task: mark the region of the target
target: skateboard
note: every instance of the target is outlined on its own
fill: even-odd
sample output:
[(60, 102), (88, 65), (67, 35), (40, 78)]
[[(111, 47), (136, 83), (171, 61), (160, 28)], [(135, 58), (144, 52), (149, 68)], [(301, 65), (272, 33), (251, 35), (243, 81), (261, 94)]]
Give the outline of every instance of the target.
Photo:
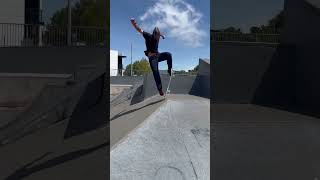
[(168, 85), (166, 91), (165, 96), (168, 94), (170, 94), (170, 86), (172, 77), (174, 76), (173, 71), (172, 69), (171, 72), (171, 76), (170, 76)]

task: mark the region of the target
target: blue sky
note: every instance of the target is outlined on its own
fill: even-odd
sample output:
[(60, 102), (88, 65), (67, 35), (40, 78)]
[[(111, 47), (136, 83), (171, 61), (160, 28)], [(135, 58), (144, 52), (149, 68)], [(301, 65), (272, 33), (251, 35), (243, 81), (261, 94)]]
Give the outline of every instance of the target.
[[(210, 0), (123, 0), (111, 0), (110, 3), (111, 8), (110, 15), (110, 45), (111, 49), (120, 51), (122, 54), (128, 56), (124, 61), (125, 66), (129, 64), (131, 60), (130, 49), (130, 44), (133, 43), (133, 53), (132, 57), (133, 61), (138, 60), (144, 57), (145, 46), (143, 37), (135, 31), (130, 23), (130, 19), (131, 17), (135, 18), (138, 24), (146, 31), (151, 32), (155, 25), (159, 27), (161, 31), (165, 34), (166, 39), (160, 40), (159, 47), (159, 51), (162, 52), (168, 51), (172, 53), (173, 57), (173, 68), (176, 70), (187, 70), (192, 69), (198, 64), (199, 58), (210, 58)], [(162, 69), (166, 69), (167, 67), (165, 62), (161, 62), (159, 68)]]

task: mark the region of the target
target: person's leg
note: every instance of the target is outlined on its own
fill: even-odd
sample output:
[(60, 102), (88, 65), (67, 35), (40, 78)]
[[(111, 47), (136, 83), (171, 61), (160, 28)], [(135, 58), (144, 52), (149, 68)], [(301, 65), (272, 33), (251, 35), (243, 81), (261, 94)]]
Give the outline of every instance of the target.
[(150, 58), (149, 57), (149, 61), (151, 68), (151, 69), (153, 73), (154, 78), (157, 86), (158, 91), (160, 92), (161, 91), (162, 93), (162, 86), (160, 74), (158, 68), (158, 58), (154, 57)]
[(171, 71), (172, 67), (172, 57), (171, 53), (167, 52), (161, 52), (163, 53), (159, 53), (158, 61), (160, 62), (165, 60), (167, 61), (168, 69), (170, 69)]

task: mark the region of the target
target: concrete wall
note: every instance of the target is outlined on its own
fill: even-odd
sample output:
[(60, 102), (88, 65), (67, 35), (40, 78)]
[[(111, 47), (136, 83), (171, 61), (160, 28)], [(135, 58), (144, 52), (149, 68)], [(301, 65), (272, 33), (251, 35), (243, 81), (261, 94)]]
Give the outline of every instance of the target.
[(25, 0), (1, 0), (0, 5), (0, 23), (12, 23), (23, 24), (25, 19)]
[[(0, 48), (1, 61), (0, 64), (0, 82), (3, 87), (0, 91), (0, 104), (9, 106), (10, 104), (23, 105), (29, 104), (40, 92), (48, 84), (60, 84), (64, 83), (68, 80), (74, 80), (78, 81), (94, 79), (98, 75), (106, 72), (106, 60), (107, 56), (103, 48), (92, 49), (88, 48)], [(93, 72), (98, 73), (96, 76)]]
[[(181, 76), (177, 75), (173, 77), (171, 81), (170, 90), (172, 94), (189, 94), (193, 86), (196, 76)], [(152, 73), (150, 73), (145, 75), (144, 79), (143, 88), (143, 92), (144, 98), (146, 98), (159, 94), (157, 88), (156, 89), (156, 84)], [(165, 92), (167, 88), (169, 80), (169, 75), (165, 74), (161, 74), (161, 78), (162, 82), (163, 90)]]
[[(52, 125), (52, 123), (60, 121), (70, 117), (70, 121), (66, 136), (70, 136), (87, 131), (100, 125), (106, 122), (106, 108), (107, 95), (105, 89), (105, 84), (108, 71), (106, 61), (109, 53), (103, 48), (0, 48), (0, 52), (2, 59), (0, 67), (0, 71), (2, 75), (1, 83), (7, 86), (0, 91), (0, 100), (8, 104), (7, 100), (12, 101), (28, 106), (23, 112), (19, 111), (20, 115), (16, 116), (10, 115), (9, 119), (11, 123), (6, 122), (7, 126), (3, 131), (0, 131), (0, 141), (9, 138), (13, 140), (28, 133), (30, 133), (40, 128), (44, 128)], [(21, 74), (22, 73), (38, 73), (38, 77), (33, 75)], [(71, 74), (71, 76), (64, 77), (63, 74)], [(0, 117), (4, 116), (0, 110)], [(57, 77), (48, 74), (56, 74)], [(21, 77), (16, 76), (19, 72)]]
[(255, 103), (281, 108), (292, 111), (316, 116), (320, 116), (319, 110), (320, 104), (320, 87), (319, 83), (320, 79), (320, 71), (318, 70), (320, 66), (319, 58), (320, 28), (320, 9), (312, 6), (305, 1), (301, 0), (291, 0), (285, 2), (285, 26), (281, 38), (281, 45), (277, 52), (278, 56), (273, 59), (272, 67), (271, 65), (265, 77), (260, 89), (256, 95)]
[(194, 95), (207, 98), (211, 98), (211, 83), (210, 78), (211, 80), (210, 67), (210, 60), (204, 60), (200, 59), (199, 62), (199, 67), (197, 75), (192, 88), (189, 93), (192, 95)]
[(320, 34), (319, 36), (320, 28), (320, 7), (313, 7), (305, 1), (301, 0), (291, 0), (285, 2), (286, 21), (283, 38), (282, 39), (283, 43), (290, 45), (295, 47), (296, 51), (296, 99), (297, 103), (303, 106), (310, 106), (315, 107), (320, 105), (320, 86), (319, 81), (320, 75), (319, 66), (320, 68), (319, 54)]
[(268, 67), (272, 57), (275, 52), (275, 46), (271, 45), (250, 43), (230, 43), (214, 42), (211, 46), (212, 55), (213, 55), (212, 61), (213, 65), (211, 81), (212, 85), (212, 98), (214, 102), (221, 103), (248, 103), (252, 101), (255, 91), (258, 87), (264, 73)]
[[(7, 45), (17, 45), (17, 46), (21, 45), (24, 35), (24, 27), (22, 26), (18, 28), (20, 29), (15, 29), (15, 31), (11, 30), (14, 28), (13, 25), (9, 26), (1, 23), (7, 23), (24, 24), (25, 20), (25, 0), (1, 0), (0, 3), (0, 46)], [(14, 39), (10, 39), (10, 37), (14, 37)], [(11, 35), (13, 36), (8, 36)]]
[(301, 44), (318, 43), (320, 40), (319, 31), (320, 33), (320, 25), (319, 21), (320, 13), (320, 8), (313, 7), (308, 3), (304, 0), (285, 0), (285, 14), (284, 12), (285, 19), (285, 24), (282, 35), (282, 42), (288, 44), (297, 44), (295, 45)]
[(109, 52), (104, 48), (95, 48), (79, 47), (69, 48), (64, 48), (0, 48), (1, 61), (0, 62), (0, 72), (11, 73), (33, 73), (56, 74), (64, 74), (73, 73), (78, 70), (82, 66), (90, 65), (94, 65), (96, 68), (103, 69), (108, 72), (107, 67), (106, 61), (109, 56)]
[(114, 84), (129, 85), (133, 85), (138, 84), (143, 82), (143, 76), (113, 76), (111, 77), (110, 78), (110, 84)]
[(29, 76), (26, 74), (22, 74), (20, 77), (16, 76), (5, 76), (2, 74), (0, 74), (0, 83), (2, 87), (0, 90), (0, 107), (23, 107), (29, 105), (32, 101), (40, 92), (46, 85), (51, 84), (64, 84), (67, 80), (72, 80), (73, 76), (71, 75), (51, 77), (47, 76), (42, 76), (42, 74), (36, 74), (39, 76)]
[(253, 100), (251, 102), (256, 104), (267, 105), (271, 105), (274, 107), (284, 108), (285, 107), (292, 107), (296, 105), (295, 98), (296, 94), (295, 90), (296, 74), (296, 57), (297, 59), (296, 48), (292, 46), (280, 44), (277, 48), (274, 54), (270, 60), (270, 62), (262, 77), (258, 86), (255, 91)]
[(213, 59), (214, 63), (213, 68), (213, 100), (217, 102), (238, 103), (253, 103), (315, 116), (320, 116), (319, 110), (320, 104), (320, 71), (318, 70), (320, 66), (319, 55), (320, 33), (320, 9), (312, 6), (303, 0), (286, 0), (284, 9), (285, 21), (284, 29), (282, 31), (280, 44), (276, 47), (255, 44), (225, 43), (214, 43), (212, 46)]
[(296, 72), (296, 101), (302, 106), (309, 106), (316, 107), (320, 107), (320, 73), (319, 69), (320, 65), (319, 58), (319, 45), (320, 41), (316, 44), (311, 44), (304, 46), (300, 46), (297, 52), (298, 57), (296, 67), (297, 67)]
[[(206, 98), (210, 98), (210, 66), (209, 62), (206, 62), (200, 59), (199, 62), (199, 68), (197, 76), (192, 76), (176, 75), (172, 77), (170, 87), (169, 89), (171, 94), (189, 94), (197, 96), (205, 97)], [(151, 73), (144, 75), (143, 89), (142, 94), (143, 92), (144, 98), (147, 98), (155, 95), (158, 94), (158, 90), (157, 90), (155, 81), (152, 73)], [(167, 89), (170, 77), (168, 74), (164, 73), (165, 74), (161, 74), (161, 77), (163, 89), (164, 93)]]

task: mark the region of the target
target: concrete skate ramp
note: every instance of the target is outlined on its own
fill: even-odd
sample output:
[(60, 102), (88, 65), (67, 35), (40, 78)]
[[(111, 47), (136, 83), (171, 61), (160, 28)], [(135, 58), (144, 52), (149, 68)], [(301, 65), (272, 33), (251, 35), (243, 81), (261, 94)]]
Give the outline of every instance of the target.
[(307, 1), (301, 0), (292, 0), (286, 1), (284, 11), (285, 19), (284, 28), (281, 35), (281, 42), (262, 80), (255, 94), (254, 103), (285, 109), (291, 111), (310, 115), (320, 117), (319, 109), (320, 105), (320, 84), (319, 86), (320, 74), (318, 70), (317, 70), (320, 65), (319, 58), (319, 50), (320, 37), (319, 33), (320, 29), (320, 12), (319, 8), (313, 7)]
[[(16, 119), (20, 117), (18, 116), (24, 115), (26, 119), (27, 119), (25, 112), (30, 108), (36, 104), (37, 99), (41, 97), (41, 95), (50, 84), (62, 87), (67, 81), (72, 79), (73, 75), (71, 74), (28, 74), (24, 73), (20, 74), (16, 73), (0, 73), (0, 82), (3, 86), (0, 91), (0, 131), (1, 129), (0, 138), (4, 129)], [(51, 92), (54, 92), (53, 88)]]
[[(154, 80), (153, 74), (149, 73), (142, 77), (117, 77), (111, 78), (111, 79), (115, 87), (118, 83), (122, 85), (125, 83), (131, 85), (132, 83), (132, 86), (123, 90), (120, 94), (116, 96), (112, 96), (110, 100), (110, 107), (111, 109), (110, 114), (110, 118), (113, 119), (113, 117), (129, 108), (134, 105), (138, 103), (142, 103), (146, 100), (155, 96), (159, 94)], [(170, 87), (171, 94), (188, 94), (208, 98), (210, 97), (210, 60), (206, 60), (200, 59), (198, 72), (196, 76), (179, 75), (175, 75), (172, 79)], [(166, 74), (161, 74), (162, 81), (164, 92), (167, 88), (170, 77)]]
[(1, 59), (0, 66), (0, 72), (5, 73), (32, 73), (55, 74), (64, 74), (73, 73), (78, 70), (77, 67), (85, 65), (98, 65), (98, 67), (103, 68), (106, 72), (106, 60), (109, 52), (104, 48), (73, 47), (45, 48), (31, 48), (0, 48)]
[(221, 103), (249, 103), (253, 100), (254, 94), (265, 72), (276, 49), (274, 45), (270, 45), (254, 43), (242, 43), (216, 42), (212, 42), (213, 65), (212, 76), (213, 97), (212, 98), (214, 102)]
[(141, 124), (118, 143), (112, 147), (110, 156), (111, 172), (111, 179), (127, 180), (134, 179), (139, 179), (143, 180), (156, 179), (177, 180), (181, 179), (185, 180), (189, 179), (210, 180), (210, 133), (209, 128), (210, 122), (209, 111), (210, 101), (207, 99), (189, 95), (169, 95), (164, 103)]
[(318, 49), (320, 41), (320, 36), (318, 32), (320, 31), (320, 13), (318, 8), (313, 7), (304, 0), (290, 0), (285, 1), (284, 16), (284, 27), (281, 32), (280, 42), (277, 46), (253, 43), (230, 43), (213, 42), (212, 52), (214, 56), (213, 79), (213, 100), (218, 103), (251, 103), (283, 109), (290, 111), (316, 116), (320, 116), (319, 110), (320, 104), (320, 90), (319, 79), (320, 75), (317, 67), (320, 67)]
[(123, 84), (130, 85), (134, 85), (139, 83), (143, 81), (143, 76), (111, 76), (110, 79), (110, 84), (114, 84), (114, 85), (118, 84), (125, 85)]
[[(106, 67), (105, 54), (101, 49), (94, 49), (70, 48), (69, 52), (67, 48), (58, 49), (34, 48), (27, 49), (25, 48), (7, 48), (8, 52), (4, 52), (3, 66), (1, 65), (0, 81), (4, 86), (0, 91), (0, 146), (13, 142), (42, 128), (47, 128), (60, 121), (68, 120), (67, 136), (71, 136), (80, 132), (80, 130), (89, 129), (96, 125), (97, 122), (91, 121), (88, 123), (86, 114), (93, 109), (100, 102), (104, 89)], [(86, 54), (91, 51), (91, 58)], [(4, 51), (5, 48), (1, 48), (0, 51)], [(8, 55), (12, 52), (12, 56)], [(20, 61), (25, 59), (27, 61)]]
[[(198, 72), (196, 76), (184, 75), (178, 75), (178, 74), (173, 77), (172, 78), (170, 88), (170, 92), (173, 94), (189, 94), (202, 97), (209, 98), (210, 96), (210, 60), (200, 59), (199, 62), (199, 67)], [(157, 94), (158, 94), (158, 90), (157, 90), (153, 75), (154, 74), (150, 73), (144, 76), (143, 87), (143, 93), (145, 98), (151, 97)], [(167, 88), (170, 77), (166, 72), (161, 74), (161, 79), (164, 92)]]
[[(188, 94), (191, 90), (196, 78), (196, 76), (176, 75), (171, 80), (170, 90), (172, 94)], [(152, 73), (150, 73), (144, 76), (143, 89), (144, 97), (146, 98), (151, 97), (159, 93), (156, 87), (156, 84)], [(161, 74), (161, 80), (164, 92), (165, 91), (166, 91), (170, 77), (169, 75), (165, 74)]]
[[(110, 137), (111, 135), (110, 142), (111, 146), (115, 144), (132, 130), (140, 124), (160, 106), (165, 102), (165, 98), (159, 96), (155, 84), (154, 79), (152, 74), (146, 74), (143, 81), (138, 81), (131, 87), (122, 91), (117, 97), (111, 99), (110, 104), (110, 124), (111, 130)], [(188, 95), (188, 94), (209, 99), (210, 89), (210, 67), (209, 60), (200, 60), (198, 74), (197, 76), (176, 76), (172, 78), (170, 89), (172, 95)], [(162, 75), (163, 88), (166, 89), (169, 78), (167, 75)], [(120, 76), (117, 82), (122, 82)]]

